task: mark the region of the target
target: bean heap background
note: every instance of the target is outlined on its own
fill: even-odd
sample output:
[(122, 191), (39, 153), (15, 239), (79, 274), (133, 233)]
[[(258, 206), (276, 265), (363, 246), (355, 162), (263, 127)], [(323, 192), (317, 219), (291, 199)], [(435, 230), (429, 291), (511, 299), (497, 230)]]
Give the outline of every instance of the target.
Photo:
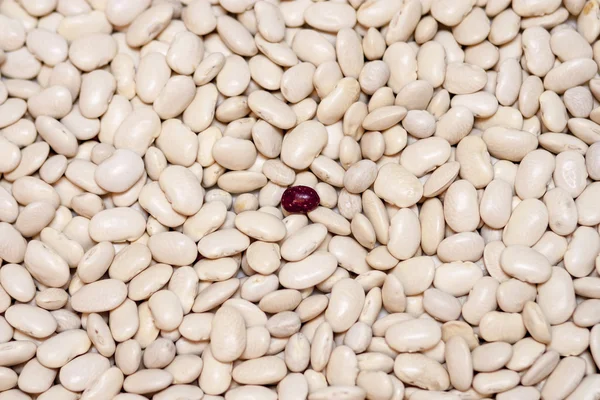
[[(50, 399), (361, 400), (538, 400), (592, 400), (600, 397), (600, 235), (600, 80), (598, 76), (600, 11), (599, 0), (348, 0), (315, 2), (308, 0), (3, 0), (0, 11), (0, 400)], [(298, 185), (313, 187), (320, 196), (320, 206), (306, 215), (289, 215), (279, 204), (285, 188)]]

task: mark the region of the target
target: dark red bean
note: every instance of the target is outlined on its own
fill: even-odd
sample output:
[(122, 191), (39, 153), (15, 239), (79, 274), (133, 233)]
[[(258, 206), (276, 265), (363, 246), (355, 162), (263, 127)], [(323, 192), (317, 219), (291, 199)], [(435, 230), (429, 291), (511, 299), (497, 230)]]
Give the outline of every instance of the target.
[(286, 189), (283, 194), (281, 202), (284, 209), (290, 213), (300, 213), (305, 214), (317, 208), (320, 202), (319, 196), (315, 190), (307, 186), (294, 186)]

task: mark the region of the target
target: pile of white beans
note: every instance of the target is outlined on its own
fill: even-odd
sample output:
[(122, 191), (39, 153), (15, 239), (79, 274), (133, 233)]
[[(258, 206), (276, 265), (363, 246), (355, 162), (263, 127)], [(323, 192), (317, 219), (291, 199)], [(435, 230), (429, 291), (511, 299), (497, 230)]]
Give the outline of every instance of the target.
[[(600, 396), (600, 107), (600, 0), (0, 0), (0, 400), (366, 400), (598, 400)], [(315, 188), (321, 203), (307, 214), (290, 214), (280, 206), (284, 189), (298, 185)]]

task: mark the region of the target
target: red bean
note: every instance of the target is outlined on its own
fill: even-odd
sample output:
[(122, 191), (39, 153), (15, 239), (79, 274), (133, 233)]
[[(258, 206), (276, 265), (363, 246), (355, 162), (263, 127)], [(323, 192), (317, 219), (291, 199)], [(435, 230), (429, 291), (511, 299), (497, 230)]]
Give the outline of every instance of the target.
[(320, 204), (320, 198), (316, 191), (310, 187), (306, 186), (294, 186), (286, 189), (283, 194), (281, 203), (285, 210), (291, 213), (307, 213), (315, 209)]

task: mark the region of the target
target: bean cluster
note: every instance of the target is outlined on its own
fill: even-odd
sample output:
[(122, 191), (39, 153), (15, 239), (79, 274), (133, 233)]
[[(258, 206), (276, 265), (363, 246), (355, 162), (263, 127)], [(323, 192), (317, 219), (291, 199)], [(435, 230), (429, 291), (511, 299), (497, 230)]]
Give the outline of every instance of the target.
[(0, 0), (0, 400), (482, 400), (598, 400), (600, 389), (600, 0)]

